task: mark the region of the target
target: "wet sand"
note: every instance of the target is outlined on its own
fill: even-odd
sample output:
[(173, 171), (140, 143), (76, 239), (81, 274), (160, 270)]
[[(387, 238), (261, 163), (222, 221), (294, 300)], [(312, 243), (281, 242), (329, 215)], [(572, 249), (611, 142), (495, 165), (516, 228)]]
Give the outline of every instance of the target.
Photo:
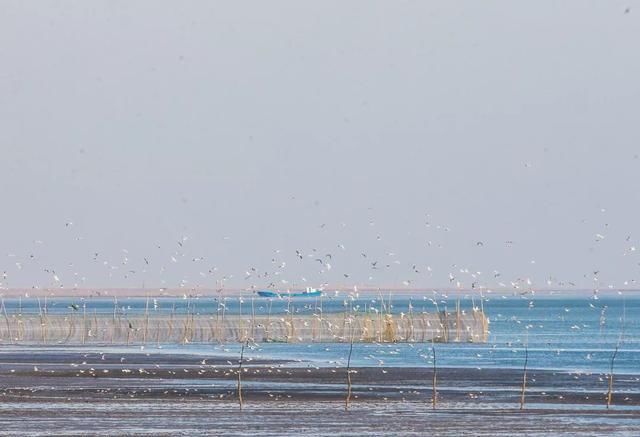
[(283, 435), (346, 435), (351, 436), (384, 435), (433, 435), (452, 436), (465, 435), (482, 436), (505, 435), (639, 435), (638, 415), (622, 412), (603, 413), (597, 410), (585, 410), (578, 412), (543, 409), (521, 411), (509, 409), (472, 409), (450, 404), (435, 411), (425, 408), (424, 404), (415, 402), (393, 403), (368, 402), (354, 404), (349, 412), (344, 412), (340, 403), (322, 401), (316, 402), (295, 402), (289, 401), (248, 404), (242, 412), (231, 402), (175, 401), (120, 400), (88, 403), (69, 401), (61, 404), (45, 402), (13, 404), (1, 404), (2, 435)]
[(102, 353), (67, 348), (40, 350), (34, 348), (0, 351), (0, 435), (48, 433), (77, 435), (96, 434), (242, 434), (280, 435), (284, 434), (399, 435), (454, 435), (539, 434), (580, 433), (586, 435), (636, 435), (640, 433), (640, 378), (635, 375), (615, 375), (613, 408), (607, 412), (605, 405), (606, 374), (576, 374), (537, 370), (529, 370), (525, 411), (518, 411), (522, 371), (510, 369), (438, 369), (438, 401), (436, 410), (432, 410), (432, 370), (428, 368), (361, 367), (352, 369), (353, 395), (350, 411), (345, 413), (346, 369), (339, 367), (315, 367), (302, 362), (254, 360), (245, 362), (242, 371), (244, 410), (240, 412), (237, 397), (237, 359), (213, 355), (208, 357), (150, 352)]

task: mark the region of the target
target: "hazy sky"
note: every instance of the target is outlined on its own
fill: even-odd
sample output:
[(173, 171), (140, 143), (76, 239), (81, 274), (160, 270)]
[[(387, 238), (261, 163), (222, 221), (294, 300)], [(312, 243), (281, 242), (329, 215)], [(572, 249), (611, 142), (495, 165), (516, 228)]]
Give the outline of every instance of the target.
[[(403, 286), (470, 286), (473, 281), (492, 286), (529, 277), (536, 288), (570, 281), (577, 287), (593, 287), (596, 270), (602, 287), (640, 279), (640, 199), (640, 3), (631, 1), (413, 1), (272, 1), (268, 2), (52, 1), (0, 1), (0, 233), (1, 287), (62, 286), (100, 287), (213, 286), (226, 275), (228, 285), (264, 287), (273, 281), (280, 287), (309, 284)], [(465, 271), (482, 273), (475, 279)]]

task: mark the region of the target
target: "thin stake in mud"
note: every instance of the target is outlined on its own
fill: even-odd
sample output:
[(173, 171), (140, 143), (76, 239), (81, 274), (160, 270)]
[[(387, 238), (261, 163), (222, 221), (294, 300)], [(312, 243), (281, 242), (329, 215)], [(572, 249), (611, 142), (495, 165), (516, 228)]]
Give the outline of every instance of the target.
[(349, 351), (347, 365), (347, 394), (345, 402), (345, 411), (348, 411), (350, 403), (352, 391), (352, 387), (351, 374), (350, 365), (353, 347), (353, 332), (351, 332), (350, 346)]
[(47, 301), (47, 297), (45, 294), (44, 301), (44, 306), (43, 310), (44, 320), (44, 328), (43, 339), (45, 344), (46, 344), (48, 331), (48, 320)]
[(114, 298), (114, 303), (111, 328), (110, 337), (110, 341), (112, 345), (114, 342), (115, 329), (116, 319), (117, 305), (117, 301), (115, 297)]
[(614, 372), (613, 374), (614, 367), (614, 363), (616, 356), (617, 355), (619, 346), (617, 344), (616, 346), (610, 360), (610, 371), (608, 381), (607, 404), (607, 410), (610, 408), (612, 400), (613, 388), (613, 380)]
[(255, 317), (255, 310), (254, 297), (251, 297), (251, 312), (252, 310), (251, 317), (251, 330), (250, 337), (254, 342), (255, 340), (255, 330), (256, 326)]
[(244, 353), (245, 348), (248, 344), (248, 340), (242, 343), (238, 371), (237, 387), (239, 406), (241, 412), (243, 408), (242, 383), (241, 378)]
[(432, 346), (433, 364), (432, 387), (432, 409), (436, 410), (437, 400), (437, 368), (436, 353), (434, 343), (432, 338)]
[(83, 310), (82, 329), (82, 333), (81, 340), (83, 345), (85, 344), (86, 336), (86, 302), (83, 302)]
[(528, 353), (528, 346), (525, 346), (525, 359), (523, 369), (523, 378), (521, 387), (520, 410), (524, 410), (525, 400), (526, 391), (527, 377)]
[(149, 297), (147, 294), (146, 298), (145, 311), (145, 317), (143, 335), (143, 345), (146, 345), (148, 331), (149, 319)]
[(614, 364), (620, 345), (623, 340), (625, 330), (626, 318), (626, 300), (623, 300), (623, 312), (621, 320), (621, 329), (619, 338), (613, 353), (611, 357), (610, 364), (610, 371), (608, 381), (607, 404), (607, 411), (610, 407), (612, 402), (613, 388), (613, 376)]

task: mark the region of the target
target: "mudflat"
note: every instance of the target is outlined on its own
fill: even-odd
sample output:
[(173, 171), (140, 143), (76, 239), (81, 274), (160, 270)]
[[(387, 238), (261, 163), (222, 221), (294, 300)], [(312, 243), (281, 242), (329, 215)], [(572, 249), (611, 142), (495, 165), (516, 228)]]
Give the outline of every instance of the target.
[(537, 435), (566, 434), (599, 435), (637, 435), (640, 431), (640, 377), (636, 375), (615, 375), (612, 407), (606, 410), (607, 375), (595, 373), (574, 373), (529, 369), (524, 409), (520, 410), (522, 372), (515, 369), (438, 368), (435, 410), (433, 403), (433, 369), (426, 367), (356, 367), (351, 369), (352, 393), (349, 409), (345, 410), (347, 369), (342, 366), (319, 367), (303, 361), (256, 359), (244, 360), (241, 372), (243, 407), (241, 411), (238, 399), (239, 359), (214, 354), (208, 356), (150, 351), (123, 351), (109, 353), (69, 347), (51, 348), (26, 347), (0, 351), (0, 435), (66, 434), (70, 435), (193, 434), (276, 435), (288, 434), (387, 435), (511, 435), (516, 434)]

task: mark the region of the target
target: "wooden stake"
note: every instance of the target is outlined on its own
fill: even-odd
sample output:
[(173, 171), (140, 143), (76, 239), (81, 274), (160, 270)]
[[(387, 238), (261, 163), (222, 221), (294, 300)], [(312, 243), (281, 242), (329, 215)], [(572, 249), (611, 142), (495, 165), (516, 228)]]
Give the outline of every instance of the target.
[(461, 340), (461, 315), (460, 306), (460, 302), (459, 298), (456, 302), (456, 342), (460, 342)]
[(246, 341), (246, 336), (244, 332), (244, 326), (242, 318), (242, 297), (239, 297), (239, 315), (238, 320), (239, 324), (238, 329), (238, 340), (242, 342)]
[(250, 337), (255, 343), (255, 309), (254, 298), (252, 295), (251, 300), (251, 308), (252, 312), (251, 319), (251, 324)]
[(86, 330), (86, 302), (83, 302), (83, 312), (82, 327), (82, 331), (81, 340), (83, 345), (85, 344)]
[(172, 306), (172, 311), (170, 317), (169, 324), (168, 341), (171, 341), (173, 334), (173, 321), (175, 314), (175, 302)]
[(97, 316), (97, 311), (94, 307), (94, 315), (95, 333), (94, 335), (97, 342), (100, 329), (99, 331), (99, 326)]
[(288, 343), (295, 341), (295, 333), (294, 324), (293, 313), (295, 312), (295, 308), (292, 304), (290, 307), (290, 334), (288, 339), (287, 340)]
[(225, 333), (226, 333), (225, 325), (225, 321), (224, 321), (226, 309), (226, 305), (223, 298), (222, 303), (222, 309), (221, 328), (221, 342), (225, 342), (226, 341), (226, 337)]
[(131, 332), (133, 329), (133, 327), (130, 321), (128, 322), (127, 337), (127, 346), (129, 346), (130, 342), (130, 336)]
[(613, 377), (614, 363), (618, 350), (618, 345), (616, 345), (610, 361), (610, 371), (608, 384), (607, 403), (607, 410), (610, 408), (612, 400), (613, 388)]
[(523, 370), (523, 377), (521, 389), (520, 408), (520, 410), (524, 410), (527, 379), (527, 375), (528, 355), (528, 346), (525, 346), (525, 358)]
[(238, 375), (237, 388), (239, 404), (240, 411), (242, 411), (243, 407), (242, 384), (241, 380), (242, 370), (243, 359), (245, 347), (245, 345), (249, 345), (247, 340), (246, 343), (242, 343), (239, 363), (238, 370)]
[(437, 370), (436, 353), (434, 345), (432, 339), (432, 346), (433, 364), (432, 387), (432, 409), (436, 410), (437, 398)]
[(44, 307), (43, 311), (44, 319), (44, 342), (46, 345), (47, 340), (48, 328), (48, 320), (47, 301), (47, 297), (45, 294), (44, 301)]
[(319, 310), (319, 336), (318, 338), (319, 342), (322, 342), (323, 328), (323, 294), (320, 295)]
[(348, 411), (350, 403), (352, 391), (352, 387), (351, 374), (350, 365), (353, 347), (353, 332), (351, 332), (350, 345), (347, 364), (347, 395), (345, 401), (345, 411)]
[(147, 336), (148, 332), (149, 316), (149, 297), (148, 294), (146, 298), (145, 313), (145, 320), (143, 334), (143, 345), (146, 345)]
[(4, 299), (2, 297), (1, 301), (1, 305), (3, 310), (3, 314), (6, 322), (7, 328), (8, 337), (13, 345), (14, 341), (11, 331), (9, 319), (7, 314), (6, 307), (4, 303)]
[(269, 342), (270, 340), (270, 326), (271, 322), (270, 321), (272, 306), (273, 299), (269, 297), (269, 305), (267, 319), (265, 327), (265, 331), (266, 341)]
[(45, 327), (44, 316), (42, 310), (40, 299), (38, 296), (37, 301), (38, 301), (39, 313), (41, 329), (41, 333), (43, 344), (46, 343), (45, 338)]
[(116, 324), (117, 306), (117, 299), (118, 298), (114, 297), (114, 306), (112, 322), (111, 337), (111, 341), (112, 345), (114, 343), (115, 329)]

